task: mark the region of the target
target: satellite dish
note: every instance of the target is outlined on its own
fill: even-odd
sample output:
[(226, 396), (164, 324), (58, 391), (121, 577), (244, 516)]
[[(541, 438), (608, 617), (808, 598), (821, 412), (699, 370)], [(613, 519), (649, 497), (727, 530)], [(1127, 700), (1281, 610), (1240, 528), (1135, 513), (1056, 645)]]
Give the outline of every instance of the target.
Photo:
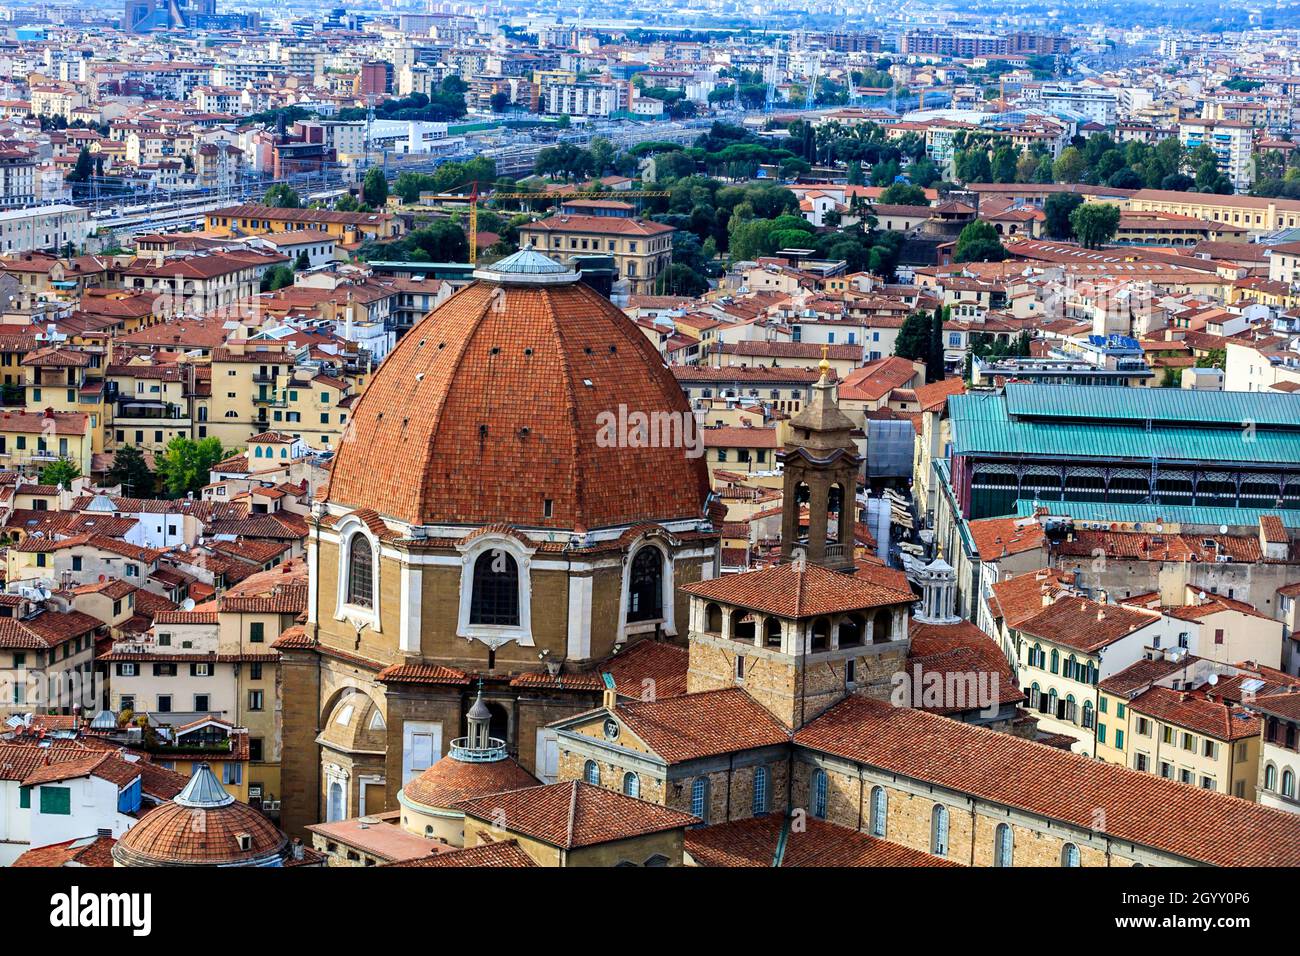
[(1207, 679), (1208, 684), (1212, 686), (1217, 685), (1218, 681), (1218, 677), (1217, 673), (1211, 673)]
[(186, 598), (180, 605), (180, 609), (187, 612), (193, 610), (195, 606), (195, 601), (191, 598)]
[(1228, 532), (1228, 526), (1225, 524), (1221, 524), (1219, 528), (1219, 533), (1222, 535), (1226, 535)]

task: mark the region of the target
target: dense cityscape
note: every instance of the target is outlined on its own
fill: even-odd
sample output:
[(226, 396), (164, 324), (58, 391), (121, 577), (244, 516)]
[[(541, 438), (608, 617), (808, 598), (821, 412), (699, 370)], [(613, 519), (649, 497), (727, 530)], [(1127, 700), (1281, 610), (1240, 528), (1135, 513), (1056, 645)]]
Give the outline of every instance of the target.
[[(839, 5), (382, 2), (335, 9), (204, 0), (0, 5), (0, 867), (374, 869), (379, 880), (405, 868), (776, 867), (1293, 867), (1300, 861), (1300, 126), (1300, 10), (1294, 5), (1003, 2)], [(1191, 911), (1207, 928), (1251, 925), (1242, 908)]]

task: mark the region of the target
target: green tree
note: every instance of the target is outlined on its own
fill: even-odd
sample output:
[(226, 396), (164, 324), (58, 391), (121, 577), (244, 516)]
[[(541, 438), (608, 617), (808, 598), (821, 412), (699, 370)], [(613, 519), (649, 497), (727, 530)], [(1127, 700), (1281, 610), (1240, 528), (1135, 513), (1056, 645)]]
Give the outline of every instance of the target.
[(444, 262), (461, 262), (468, 261), (469, 250), (468, 241), (463, 228), (458, 224), (449, 220), (437, 220), (424, 227), (413, 231), (404, 239), (403, 244), (410, 253), (421, 252), (428, 258), (423, 261)]
[(297, 255), (294, 265), (294, 271), (305, 271), (311, 268), (310, 259), (305, 249), (304, 250)]
[(39, 474), (39, 479), (42, 484), (49, 485), (62, 485), (65, 489), (70, 487), (72, 481), (81, 476), (81, 470), (78, 464), (67, 458), (62, 458), (43, 467)]
[(1043, 209), (1045, 217), (1044, 224), (1044, 232), (1050, 238), (1060, 240), (1069, 240), (1075, 236), (1070, 220), (1070, 214), (1083, 203), (1083, 197), (1076, 193), (1052, 193), (1046, 199)]
[(489, 101), (491, 110), (496, 113), (504, 113), (511, 103), (509, 94), (502, 92), (492, 94)]
[(926, 382), (934, 382), (942, 380), (946, 375), (943, 336), (943, 325), (947, 309), (941, 306), (936, 308), (930, 322), (930, 334), (929, 349), (926, 359)]
[(888, 205), (912, 205), (919, 206), (928, 204), (923, 188), (909, 183), (896, 183), (885, 188), (879, 198), (879, 202)]
[(991, 178), (993, 183), (1012, 183), (1016, 181), (1018, 154), (1017, 150), (1010, 146), (1002, 146), (994, 151), (991, 163)]
[(1097, 249), (1113, 239), (1118, 229), (1121, 211), (1117, 205), (1109, 203), (1085, 203), (1074, 210), (1070, 215), (1070, 222), (1074, 233), (1080, 244), (1089, 249)]
[(1071, 146), (1063, 150), (1052, 166), (1053, 179), (1059, 183), (1078, 183), (1084, 181), (1086, 170), (1086, 163), (1082, 152), (1077, 147)]
[(132, 445), (126, 445), (118, 448), (114, 455), (113, 466), (106, 472), (105, 483), (109, 486), (120, 486), (124, 495), (128, 497), (151, 497), (156, 487), (156, 477), (148, 467), (141, 449)]
[(915, 312), (908, 316), (900, 328), (895, 343), (894, 355), (917, 361), (928, 361), (931, 350), (931, 316), (924, 312)]
[(260, 283), (260, 289), (264, 292), (273, 292), (284, 287), (294, 285), (294, 272), (292, 268), (282, 265), (276, 265), (267, 270), (262, 276)]
[(300, 208), (301, 202), (299, 194), (287, 184), (277, 183), (268, 188), (262, 200), (264, 205), (280, 208)]
[(73, 182), (87, 182), (93, 174), (95, 166), (93, 158), (88, 148), (84, 146), (80, 150), (73, 171), (67, 175), (66, 180)]
[(955, 262), (988, 261), (1000, 261), (1006, 258), (1007, 254), (993, 225), (984, 221), (976, 220), (965, 226), (959, 236), (954, 251), (953, 258)]
[(195, 440), (178, 435), (171, 440), (157, 462), (158, 473), (168, 494), (175, 497), (198, 491), (209, 482), (211, 469), (227, 455), (219, 439), (212, 437)]
[(389, 189), (387, 180), (382, 169), (378, 167), (374, 167), (367, 172), (364, 178), (362, 188), (362, 200), (374, 209), (383, 209), (388, 197)]
[(655, 283), (660, 295), (686, 296), (695, 297), (707, 292), (709, 288), (707, 279), (691, 267), (682, 263), (673, 263), (661, 273)]

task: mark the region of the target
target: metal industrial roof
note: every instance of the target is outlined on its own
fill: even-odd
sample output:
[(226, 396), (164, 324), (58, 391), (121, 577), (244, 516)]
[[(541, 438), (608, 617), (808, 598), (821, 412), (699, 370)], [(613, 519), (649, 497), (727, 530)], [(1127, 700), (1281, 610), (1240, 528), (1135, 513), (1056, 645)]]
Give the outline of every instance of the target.
[(1150, 531), (1155, 531), (1155, 525), (1167, 522), (1182, 525), (1205, 526), (1256, 527), (1261, 516), (1276, 515), (1286, 527), (1300, 528), (1300, 509), (1259, 509), (1230, 507), (1177, 505), (1148, 503), (1110, 503), (1071, 501), (1018, 499), (1016, 503), (1016, 516), (1026, 517), (1033, 515), (1036, 507), (1045, 507), (1051, 515), (1068, 517), (1081, 521), (1092, 521), (1116, 523), (1151, 523)]
[[(1016, 401), (1023, 407), (1033, 408), (1035, 417), (1014, 418), (1009, 415), (1009, 400), (999, 393), (969, 393), (948, 398), (955, 454), (1121, 459), (1139, 461), (1194, 462), (1300, 466), (1300, 431), (1275, 429), (1271, 423), (1246, 414), (1238, 418), (1235, 411), (1249, 408), (1249, 404), (1235, 399), (1273, 397), (1246, 393), (1204, 393), (1180, 390), (1071, 385), (1061, 386), (1007, 385), (1007, 391), (1024, 389), (1041, 390), (1041, 400), (1028, 392)], [(1169, 398), (1187, 402), (1189, 413), (1202, 403), (1195, 396), (1228, 397), (1233, 413), (1211, 410), (1213, 424), (1196, 425), (1198, 418), (1189, 414), (1180, 417), (1186, 425), (1162, 424), (1146, 428), (1151, 415), (1125, 415), (1142, 406), (1142, 397), (1130, 393), (1166, 392), (1169, 397), (1154, 400), (1167, 405)], [(1287, 424), (1300, 424), (1300, 403), (1295, 404)], [(1253, 423), (1253, 427), (1242, 426), (1243, 420)]]
[(1005, 387), (1007, 414), (1017, 417), (1041, 417), (1117, 421), (1151, 421), (1243, 427), (1247, 424), (1300, 428), (1300, 394), (1257, 392), (1230, 392), (1153, 388), (1008, 383)]

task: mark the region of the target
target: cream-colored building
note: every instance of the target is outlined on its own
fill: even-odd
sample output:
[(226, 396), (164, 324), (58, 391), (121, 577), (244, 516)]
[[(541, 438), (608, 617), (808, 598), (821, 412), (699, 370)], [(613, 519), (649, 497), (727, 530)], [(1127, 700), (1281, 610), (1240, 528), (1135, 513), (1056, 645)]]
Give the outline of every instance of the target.
[(533, 247), (551, 257), (562, 260), (573, 256), (592, 255), (607, 255), (614, 257), (620, 279), (626, 281), (632, 294), (651, 294), (655, 292), (655, 279), (671, 264), (674, 227), (641, 219), (595, 216), (554, 216), (519, 227), (520, 248)]

